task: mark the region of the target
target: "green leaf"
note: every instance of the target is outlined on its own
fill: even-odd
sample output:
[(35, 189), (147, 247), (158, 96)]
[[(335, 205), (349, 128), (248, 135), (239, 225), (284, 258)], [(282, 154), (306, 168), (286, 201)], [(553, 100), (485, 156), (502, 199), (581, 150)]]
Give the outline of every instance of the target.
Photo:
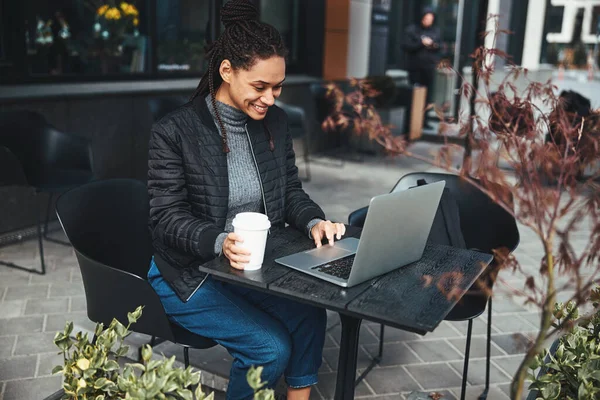
[(109, 360), (104, 364), (104, 368), (103, 369), (108, 372), (112, 371), (117, 370), (120, 368), (118, 363), (114, 360)]
[(261, 383), (261, 379), (260, 377), (262, 373), (263, 369), (264, 368), (260, 366), (258, 367), (251, 367), (248, 371), (247, 376), (247, 380), (250, 387), (256, 391), (265, 385), (265, 383)]
[(581, 382), (578, 389), (578, 400), (586, 400), (591, 398), (588, 394), (588, 392), (585, 386), (585, 382)]
[(100, 395), (96, 396), (95, 400), (105, 400), (105, 396), (103, 395)]
[(68, 322), (67, 322), (65, 327), (64, 334), (66, 337), (70, 336), (73, 330), (73, 323), (74, 322), (70, 321)]
[(126, 356), (129, 350), (129, 346), (125, 345), (122, 345), (115, 353), (115, 354), (117, 357), (121, 357)]
[(62, 365), (58, 365), (53, 368), (51, 374), (53, 375), (58, 373), (62, 373), (64, 367)]
[(560, 394), (560, 384), (556, 382), (549, 382), (546, 386), (541, 389), (541, 392), (544, 399), (551, 400), (558, 399), (558, 398)]
[(149, 362), (152, 356), (152, 348), (148, 345), (147, 344), (142, 347), (141, 352), (142, 360), (146, 363), (148, 363)]

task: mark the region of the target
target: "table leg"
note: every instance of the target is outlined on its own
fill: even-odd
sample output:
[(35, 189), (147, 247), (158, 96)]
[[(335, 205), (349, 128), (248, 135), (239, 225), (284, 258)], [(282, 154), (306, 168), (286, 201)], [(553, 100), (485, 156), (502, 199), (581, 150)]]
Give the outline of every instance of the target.
[(356, 373), (360, 326), (362, 320), (342, 314), (340, 314), (340, 318), (342, 327), (339, 356), (338, 361), (338, 369), (334, 400), (350, 400), (354, 399), (354, 393)]

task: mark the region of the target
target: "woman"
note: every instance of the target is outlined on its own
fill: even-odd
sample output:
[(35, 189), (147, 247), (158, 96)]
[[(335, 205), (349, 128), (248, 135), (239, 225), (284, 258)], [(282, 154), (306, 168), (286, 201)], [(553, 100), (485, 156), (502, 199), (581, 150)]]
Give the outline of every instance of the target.
[(249, 253), (234, 243), (242, 240), (232, 232), (232, 221), (237, 213), (249, 211), (266, 213), (275, 229), (284, 227), (286, 222), (313, 238), (318, 247), (326, 237), (331, 244), (345, 233), (344, 226), (326, 221), (323, 212), (303, 190), (298, 177), (291, 137), (288, 131), (285, 112), (273, 105), (280, 93), (285, 76), (285, 46), (276, 28), (259, 21), (257, 9), (246, 0), (232, 0), (222, 8), (221, 18), (226, 30), (207, 52), (208, 68), (190, 102), (163, 118), (153, 126), (150, 142), (148, 187), (150, 199), (150, 225), (155, 251), (148, 277), (171, 319), (188, 330), (213, 339), (225, 347), (234, 358), (227, 395), (231, 399), (251, 398), (253, 393), (246, 381), (247, 370), (251, 365), (264, 366), (262, 377), (272, 388), (283, 374), (288, 385), (288, 399), (308, 399), (311, 385), (317, 384), (317, 372), (321, 363), (326, 323), (326, 311), (218, 281), (198, 271), (197, 265), (218, 256), (226, 256), (233, 268), (242, 269), (249, 259)]

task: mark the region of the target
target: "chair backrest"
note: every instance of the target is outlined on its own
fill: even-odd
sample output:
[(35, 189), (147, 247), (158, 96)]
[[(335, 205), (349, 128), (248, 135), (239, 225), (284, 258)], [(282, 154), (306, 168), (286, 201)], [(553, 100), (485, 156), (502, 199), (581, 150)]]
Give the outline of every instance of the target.
[(48, 175), (48, 170), (52, 169), (92, 171), (92, 153), (89, 140), (78, 136), (65, 133), (50, 125), (41, 114), (28, 110), (7, 111), (0, 114), (0, 146), (4, 146), (12, 152), (19, 161), (29, 184), (33, 186), (44, 183), (44, 177)]
[(444, 180), (446, 185), (457, 201), (460, 215), (461, 228), (467, 248), (473, 248), (490, 253), (493, 249), (505, 247), (511, 252), (515, 250), (519, 243), (520, 237), (516, 221), (513, 216), (500, 206), (492, 201), (486, 194), (456, 175), (441, 173), (411, 173), (402, 177), (391, 191), (404, 190), (417, 185), (418, 180), (423, 179), (428, 183)]
[(88, 317), (93, 321), (107, 324), (114, 318), (127, 323), (127, 312), (133, 311), (139, 304), (144, 306), (143, 317), (131, 328), (135, 331), (161, 337), (170, 340), (174, 339), (169, 322), (158, 296), (147, 281), (146, 277), (153, 251), (147, 224), (149, 209), (147, 190), (144, 182), (128, 179), (115, 179), (94, 182), (80, 186), (65, 193), (58, 198), (56, 206), (57, 214), (65, 232), (74, 247), (82, 274), (86, 294)]
[(278, 100), (274, 103), (283, 110), (285, 111), (288, 117), (288, 127), (293, 138), (297, 138), (302, 137), (307, 134), (305, 111), (303, 108), (284, 103)]
[(189, 100), (181, 96), (175, 96), (173, 97), (163, 97), (153, 98), (148, 101), (148, 105), (154, 121), (156, 122), (169, 113), (173, 111), (184, 104)]

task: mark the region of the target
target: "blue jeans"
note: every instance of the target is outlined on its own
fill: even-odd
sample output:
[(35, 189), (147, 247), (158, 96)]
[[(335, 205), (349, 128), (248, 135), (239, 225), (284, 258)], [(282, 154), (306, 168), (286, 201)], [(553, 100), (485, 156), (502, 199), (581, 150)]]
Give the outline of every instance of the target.
[(251, 366), (263, 366), (262, 379), (271, 388), (275, 386), (280, 377), (284, 374), (287, 385), (296, 388), (306, 387), (317, 383), (318, 379), (317, 373), (322, 361), (326, 324), (326, 314), (324, 310), (283, 298), (218, 281), (209, 276), (187, 303), (182, 302), (161, 275), (153, 259), (147, 276), (150, 283), (159, 296), (167, 314), (173, 322), (197, 334), (210, 338), (226, 348), (233, 358), (227, 395), (227, 399), (252, 399), (253, 393), (246, 380), (246, 373)]

